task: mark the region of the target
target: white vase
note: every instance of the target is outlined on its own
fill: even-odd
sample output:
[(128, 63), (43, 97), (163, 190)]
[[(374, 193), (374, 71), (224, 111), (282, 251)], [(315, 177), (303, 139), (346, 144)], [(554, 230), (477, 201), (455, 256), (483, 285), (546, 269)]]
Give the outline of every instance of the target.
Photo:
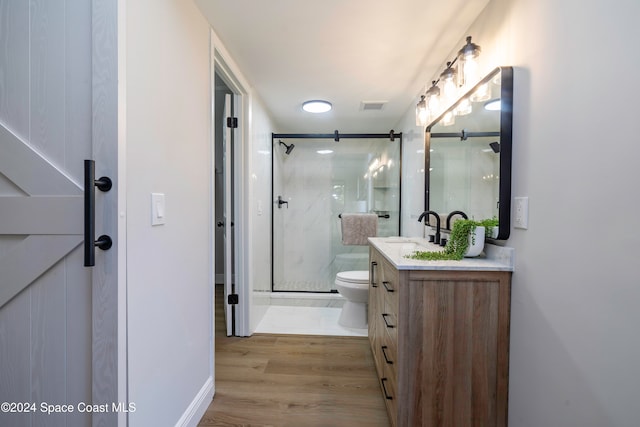
[(479, 256), (482, 252), (484, 247), (485, 233), (485, 227), (481, 226), (476, 226), (475, 231), (471, 232), (468, 238), (469, 240), (469, 245), (463, 257), (475, 257)]

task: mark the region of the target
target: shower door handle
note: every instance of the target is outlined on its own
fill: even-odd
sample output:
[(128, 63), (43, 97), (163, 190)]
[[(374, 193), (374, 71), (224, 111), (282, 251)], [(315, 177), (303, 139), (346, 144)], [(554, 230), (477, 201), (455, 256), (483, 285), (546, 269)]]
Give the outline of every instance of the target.
[[(223, 221), (219, 221), (216, 223), (217, 227), (224, 227), (225, 223)], [(234, 225), (234, 224), (232, 221), (231, 224), (232, 228)]]
[(286, 204), (288, 210), (288, 201), (283, 200), (282, 198), (279, 194), (277, 202), (278, 204), (278, 208), (281, 209), (283, 204)]

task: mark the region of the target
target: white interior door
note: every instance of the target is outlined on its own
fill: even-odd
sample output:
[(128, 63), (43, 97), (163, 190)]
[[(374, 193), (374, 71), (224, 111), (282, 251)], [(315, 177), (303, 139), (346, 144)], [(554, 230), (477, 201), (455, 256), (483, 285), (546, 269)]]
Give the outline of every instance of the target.
[(225, 266), (224, 271), (224, 299), (225, 314), (227, 337), (235, 334), (235, 306), (229, 303), (229, 296), (234, 294), (233, 271), (233, 213), (232, 209), (233, 205), (232, 198), (232, 127), (228, 126), (227, 118), (232, 116), (232, 99), (230, 94), (226, 94), (223, 118), (223, 125), (224, 131), (223, 136), (224, 170), (223, 177), (224, 199), (224, 262)]
[[(109, 404), (117, 401), (117, 269), (116, 246), (106, 253), (96, 252), (96, 268), (84, 268), (83, 237), (84, 211), (83, 201), (84, 159), (96, 159), (98, 177), (108, 174), (116, 175), (117, 114), (117, 66), (113, 55), (116, 39), (103, 36), (116, 33), (115, 7), (104, 1), (74, 2), (53, 0), (0, 2), (0, 43), (3, 47), (0, 92), (0, 402), (10, 402), (0, 410), (0, 426), (68, 426), (117, 425), (116, 412), (97, 414), (79, 410), (80, 403)], [(96, 193), (96, 231), (116, 237), (117, 188), (108, 193)], [(47, 405), (69, 405), (75, 410), (48, 414)]]

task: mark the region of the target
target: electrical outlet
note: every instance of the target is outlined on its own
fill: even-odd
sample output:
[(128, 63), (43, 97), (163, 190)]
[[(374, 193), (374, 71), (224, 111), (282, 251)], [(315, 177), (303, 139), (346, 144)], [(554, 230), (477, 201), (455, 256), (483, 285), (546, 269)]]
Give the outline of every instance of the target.
[(528, 197), (514, 197), (514, 227), (522, 229), (528, 229)]

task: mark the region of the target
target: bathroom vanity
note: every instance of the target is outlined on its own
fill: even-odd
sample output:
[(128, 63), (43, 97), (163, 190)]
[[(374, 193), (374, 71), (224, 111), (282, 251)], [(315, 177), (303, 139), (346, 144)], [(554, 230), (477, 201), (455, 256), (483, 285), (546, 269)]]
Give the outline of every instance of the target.
[(370, 284), (368, 317), (370, 342), (390, 421), (393, 426), (463, 426), (468, 425), (507, 426), (510, 297), (511, 276), (513, 269), (513, 249), (488, 244), (482, 257), (451, 261), (422, 261), (409, 259), (403, 256), (416, 250), (437, 250), (442, 248), (419, 238), (370, 238)]

